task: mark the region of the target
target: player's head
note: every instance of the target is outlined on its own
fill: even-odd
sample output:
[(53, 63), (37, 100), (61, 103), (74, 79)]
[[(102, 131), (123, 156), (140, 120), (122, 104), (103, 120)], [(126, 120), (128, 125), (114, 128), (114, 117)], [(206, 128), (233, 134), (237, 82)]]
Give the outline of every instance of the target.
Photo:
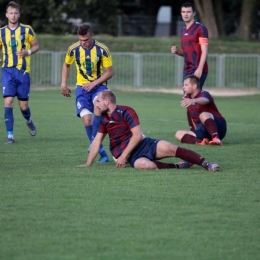
[(109, 90), (105, 90), (99, 93), (98, 94), (96, 100), (96, 107), (100, 110), (101, 114), (107, 114), (112, 104), (112, 107), (115, 107), (116, 105), (116, 98), (113, 92)]
[(193, 91), (200, 91), (200, 85), (199, 78), (194, 75), (189, 75), (184, 78), (183, 87), (183, 89), (186, 94), (191, 94), (195, 92)]
[(193, 3), (188, 2), (184, 2), (186, 3), (183, 3), (181, 7), (181, 12), (183, 7), (186, 8), (191, 8), (192, 12), (194, 13), (195, 12), (195, 8)]
[(84, 48), (90, 48), (93, 42), (93, 38), (92, 40), (93, 33), (91, 28), (90, 25), (86, 24), (81, 24), (78, 28), (77, 32), (79, 40), (81, 44)]
[(16, 25), (20, 16), (20, 5), (13, 1), (10, 1), (7, 6), (6, 9), (6, 16), (8, 20), (8, 24), (15, 25)]
[(188, 23), (194, 20), (195, 13), (196, 15), (195, 9), (193, 4), (189, 2), (185, 2), (187, 3), (182, 4), (181, 9), (181, 15), (184, 22)]

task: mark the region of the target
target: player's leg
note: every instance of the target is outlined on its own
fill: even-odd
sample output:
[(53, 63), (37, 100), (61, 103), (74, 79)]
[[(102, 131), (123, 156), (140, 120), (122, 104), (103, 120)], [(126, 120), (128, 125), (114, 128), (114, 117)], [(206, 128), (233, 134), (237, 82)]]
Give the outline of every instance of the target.
[(4, 117), (7, 136), (7, 139), (6, 144), (10, 144), (14, 143), (14, 137), (13, 133), (14, 123), (13, 106), (14, 98), (16, 95), (16, 83), (13, 77), (14, 70), (10, 68), (3, 68), (2, 71), (2, 93), (4, 100)]
[(175, 137), (178, 140), (183, 143), (194, 144), (199, 144), (203, 141), (201, 139), (197, 138), (196, 134), (192, 131), (180, 130), (176, 132)]
[(219, 170), (219, 166), (217, 164), (213, 164), (206, 161), (204, 157), (191, 150), (184, 148), (176, 146), (166, 141), (162, 140), (160, 140), (157, 145), (156, 154), (155, 153), (155, 158), (159, 159), (173, 157), (177, 157), (183, 160), (182, 162), (178, 163), (175, 164), (177, 168), (188, 168), (192, 166), (194, 164), (196, 164), (210, 171), (217, 171)]
[[(94, 108), (94, 114), (92, 126), (92, 140), (94, 139), (98, 131), (100, 124), (101, 116), (100, 112), (95, 105), (96, 98), (99, 92), (101, 92), (108, 89), (107, 88), (106, 86), (99, 86), (97, 87), (96, 87), (92, 94), (92, 100)], [(100, 158), (98, 161), (99, 163), (108, 162), (109, 162), (109, 158), (107, 153), (105, 150), (104, 146), (101, 144), (99, 152), (100, 156)]]
[(200, 114), (200, 121), (204, 124), (205, 128), (210, 135), (212, 140), (209, 143), (209, 144), (222, 145), (222, 143), (219, 136), (217, 125), (212, 114), (207, 112), (204, 112)]
[(13, 133), (14, 123), (13, 106), (14, 98), (10, 96), (5, 96), (4, 99), (4, 116), (6, 131), (7, 135), (7, 139), (6, 144), (10, 144), (14, 143), (14, 135)]
[(26, 122), (26, 124), (28, 128), (31, 135), (34, 136), (36, 135), (36, 128), (32, 120), (31, 115), (31, 111), (29, 106), (28, 105), (29, 98), (30, 92), (30, 77), (29, 73), (25, 73), (21, 71), (17, 71), (17, 96), (20, 109), (21, 112)]

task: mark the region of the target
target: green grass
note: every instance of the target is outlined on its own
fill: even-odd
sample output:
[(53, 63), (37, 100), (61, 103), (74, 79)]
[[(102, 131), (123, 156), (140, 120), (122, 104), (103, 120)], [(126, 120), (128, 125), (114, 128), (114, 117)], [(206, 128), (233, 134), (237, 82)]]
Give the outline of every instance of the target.
[[(34, 121), (38, 129), (37, 136), (31, 138), (15, 103), (15, 133), (16, 143), (12, 145), (5, 145), (5, 134), (3, 116), (1, 114), (0, 145), (0, 260), (71, 259), (199, 259), (258, 259), (260, 251), (260, 197), (259, 192), (260, 138), (259, 134), (260, 116), (258, 111), (260, 96), (228, 97), (215, 97), (216, 103), (228, 122), (228, 132), (222, 147), (182, 145), (201, 154), (211, 161), (219, 163), (221, 170), (217, 173), (208, 172), (198, 166), (183, 170), (142, 171), (129, 168), (117, 169), (113, 162), (102, 165), (95, 164), (89, 168), (75, 168), (76, 165), (84, 163), (86, 159), (88, 143), (81, 120), (75, 117), (74, 98), (63, 98), (57, 89), (44, 91), (32, 91), (30, 105)], [(133, 93), (116, 90), (118, 104), (132, 105), (139, 114), (143, 131), (148, 136), (165, 139), (180, 145), (174, 138), (174, 133), (178, 130), (187, 128), (184, 108), (180, 107), (181, 95), (150, 93)], [(106, 149), (108, 145), (106, 138), (105, 143)], [(179, 161), (175, 159), (165, 161)], [(3, 100), (0, 104), (3, 108)]]

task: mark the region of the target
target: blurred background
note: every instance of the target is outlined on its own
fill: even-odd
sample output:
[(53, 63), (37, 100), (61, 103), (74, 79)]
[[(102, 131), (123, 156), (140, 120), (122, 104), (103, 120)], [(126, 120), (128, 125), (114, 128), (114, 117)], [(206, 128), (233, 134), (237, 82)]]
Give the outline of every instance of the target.
[[(83, 22), (91, 23), (94, 28), (95, 34), (106, 34), (114, 36), (141, 36), (145, 37), (158, 36), (167, 36), (178, 35), (180, 29), (183, 25), (180, 15), (180, 6), (187, 1), (179, 0), (159, 0), (155, 1), (145, 0), (112, 0), (108, 1), (100, 0), (28, 0), (15, 1), (21, 5), (21, 21), (26, 24), (30, 24), (37, 33), (62, 34), (75, 34), (77, 25)], [(197, 11), (196, 19), (205, 24), (209, 31), (210, 38), (231, 37), (235, 37), (246, 40), (260, 38), (260, 1), (254, 0), (195, 0), (190, 2), (194, 3)], [(5, 15), (5, 10), (6, 6), (9, 1), (0, 0), (0, 23), (2, 27), (6, 22)]]

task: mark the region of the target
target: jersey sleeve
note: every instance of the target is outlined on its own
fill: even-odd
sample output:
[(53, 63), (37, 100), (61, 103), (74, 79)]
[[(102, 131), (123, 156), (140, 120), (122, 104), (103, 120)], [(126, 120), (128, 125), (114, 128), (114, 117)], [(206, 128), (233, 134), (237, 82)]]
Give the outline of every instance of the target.
[(70, 64), (70, 65), (75, 61), (75, 57), (74, 53), (75, 53), (74, 49), (70, 47), (67, 52), (65, 58), (65, 62), (66, 64)]

